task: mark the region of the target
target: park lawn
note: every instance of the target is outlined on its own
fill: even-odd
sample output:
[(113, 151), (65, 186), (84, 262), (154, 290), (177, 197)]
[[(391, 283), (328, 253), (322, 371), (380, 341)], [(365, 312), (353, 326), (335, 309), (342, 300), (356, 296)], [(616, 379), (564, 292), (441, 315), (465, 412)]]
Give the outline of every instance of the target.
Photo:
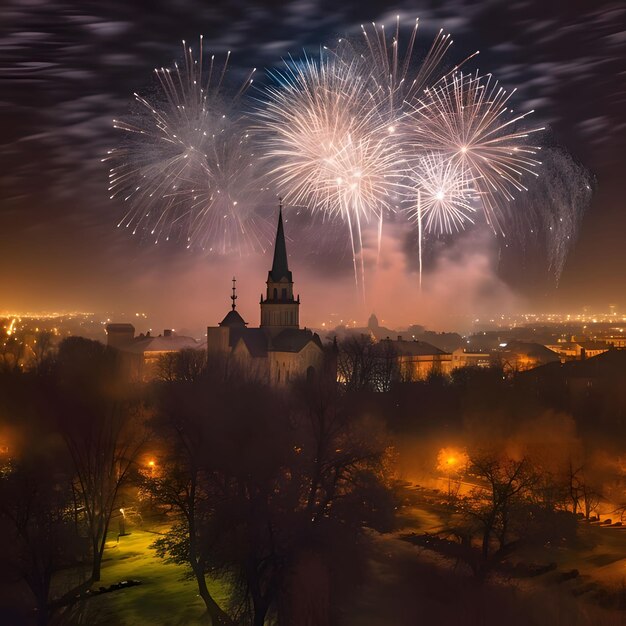
[[(119, 538), (119, 544), (115, 535), (107, 544), (104, 555), (101, 581), (94, 584), (92, 588), (105, 587), (124, 580), (135, 579), (141, 581), (141, 585), (95, 596), (86, 602), (84, 609), (88, 615), (83, 615), (83, 622), (91, 625), (104, 624), (115, 624), (119, 626), (139, 626), (146, 624), (158, 626), (206, 624), (204, 603), (198, 595), (194, 580), (183, 580), (184, 568), (158, 558), (149, 546), (158, 537), (157, 533), (134, 528), (130, 534)], [(227, 607), (229, 587), (220, 581), (209, 581), (209, 589), (221, 606)]]

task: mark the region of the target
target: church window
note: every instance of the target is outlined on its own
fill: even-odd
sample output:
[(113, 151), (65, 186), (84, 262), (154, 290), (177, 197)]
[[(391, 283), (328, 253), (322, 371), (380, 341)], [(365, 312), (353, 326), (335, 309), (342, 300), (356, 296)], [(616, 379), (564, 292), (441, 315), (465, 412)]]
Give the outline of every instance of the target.
[(273, 291), (273, 299), (276, 300), (277, 300), (278, 296), (278, 292), (277, 288), (274, 288)]
[(287, 298), (287, 290), (286, 288), (282, 288), (282, 294), (281, 296), (282, 300), (286, 300)]

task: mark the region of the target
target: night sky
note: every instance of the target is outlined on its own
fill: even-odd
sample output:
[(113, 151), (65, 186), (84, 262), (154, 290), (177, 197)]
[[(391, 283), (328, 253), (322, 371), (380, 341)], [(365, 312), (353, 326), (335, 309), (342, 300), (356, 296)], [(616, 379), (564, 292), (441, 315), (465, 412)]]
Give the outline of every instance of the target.
[[(163, 325), (216, 323), (227, 310), (231, 274), (240, 277), (240, 307), (248, 321), (256, 326), (259, 297), (271, 257), (222, 258), (202, 255), (173, 244), (150, 246), (115, 228), (124, 210), (119, 202), (108, 200), (107, 183), (108, 167), (100, 161), (120, 139), (111, 122), (129, 111), (133, 93), (152, 89), (152, 70), (180, 58), (180, 39), (194, 44), (203, 33), (206, 49), (220, 54), (232, 49), (234, 68), (273, 68), (288, 54), (312, 53), (341, 36), (358, 36), (360, 23), (372, 21), (392, 23), (397, 13), (408, 24), (419, 16), (425, 42), (441, 27), (453, 34), (455, 60), (479, 48), (481, 53), (468, 67), (492, 73), (508, 87), (517, 87), (516, 107), (537, 110), (533, 123), (549, 124), (548, 142), (568, 151), (593, 177), (595, 194), (558, 287), (534, 258), (500, 250), (494, 238), (480, 231), (467, 233), (441, 252), (431, 266), (429, 282), (421, 298), (415, 294), (416, 279), (404, 247), (390, 233), (380, 275), (372, 279), (369, 306), (392, 323), (433, 322), (441, 310), (455, 308), (461, 314), (512, 309), (580, 309), (586, 305), (605, 311), (612, 302), (626, 308), (624, 273), (626, 263), (623, 156), (626, 151), (626, 7), (621, 2), (560, 2), (531, 0), (372, 2), (306, 0), (270, 3), (175, 0), (166, 2), (3, 0), (0, 19), (0, 310), (49, 310), (146, 311)], [(324, 264), (314, 255), (298, 255), (297, 233), (289, 232), (289, 218), (285, 229), (292, 240), (290, 255), (297, 290), (303, 295), (302, 322), (315, 326), (333, 312), (346, 317), (365, 313), (352, 307), (351, 262), (343, 255), (326, 255)]]

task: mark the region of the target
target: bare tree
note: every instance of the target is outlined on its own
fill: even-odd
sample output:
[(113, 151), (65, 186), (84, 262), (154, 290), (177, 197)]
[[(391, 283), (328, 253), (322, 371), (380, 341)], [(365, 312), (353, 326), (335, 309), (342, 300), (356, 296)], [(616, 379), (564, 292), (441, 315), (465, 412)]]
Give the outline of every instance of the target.
[(12, 335), (0, 341), (0, 371), (5, 372), (19, 372), (24, 364), (26, 353), (26, 346), (23, 337)]
[(111, 517), (120, 487), (124, 484), (145, 440), (145, 433), (142, 428), (143, 405), (130, 388), (119, 379), (114, 352), (97, 342), (79, 338), (65, 339), (60, 346), (53, 394), (59, 428), (72, 460), (75, 474), (74, 487), (84, 510), (86, 525), (92, 550), (92, 580), (100, 580), (101, 563)]
[(568, 466), (568, 481), (569, 493), (572, 504), (572, 510), (575, 515), (580, 509), (588, 521), (591, 515), (597, 508), (602, 499), (602, 491), (599, 485), (593, 479), (593, 473), (586, 463), (575, 466), (570, 459)]
[(399, 380), (398, 353), (392, 341), (387, 339), (377, 343), (368, 335), (350, 337), (341, 342), (338, 347), (337, 367), (338, 377), (347, 391), (359, 391), (364, 390), (384, 392), (389, 391), (393, 383)]
[(475, 489), (471, 498), (466, 501), (466, 513), (477, 523), (481, 537), (481, 552), (484, 562), (488, 561), (492, 553), (492, 542), (497, 540), (498, 554), (502, 554), (510, 547), (511, 529), (518, 506), (529, 494), (538, 479), (527, 459), (515, 460), (491, 453), (483, 453), (470, 456), (470, 472), (485, 484), (483, 489)]
[[(381, 467), (387, 441), (372, 423), (356, 420), (345, 408), (335, 382), (322, 376), (296, 386), (298, 395), (290, 403), (284, 393), (248, 380), (202, 380), (163, 385), (158, 430), (168, 442), (171, 458), (161, 476), (147, 482), (147, 489), (178, 515), (176, 526), (155, 544), (161, 556), (188, 566), (214, 624), (228, 623), (229, 618), (260, 626), (275, 615), (282, 624), (306, 624), (303, 614), (313, 604), (328, 623), (328, 601), (300, 593), (313, 570), (319, 573), (319, 590), (340, 587), (343, 581), (330, 582), (331, 565), (338, 555), (353, 549), (347, 562), (358, 563), (357, 539), (364, 525), (382, 528), (393, 509)], [(206, 575), (227, 577), (234, 585), (233, 605), (229, 607), (219, 607), (206, 588)]]
[(156, 379), (165, 382), (172, 382), (177, 380), (177, 370), (178, 352), (166, 352), (158, 357), (156, 365)]
[[(208, 379), (186, 380), (175, 377), (173, 381), (161, 383), (157, 390), (159, 411), (151, 425), (157, 437), (162, 443), (163, 454), (160, 459), (158, 475), (145, 477), (142, 486), (144, 491), (149, 494), (153, 501), (166, 508), (174, 517), (175, 523), (167, 533), (153, 544), (159, 557), (189, 567), (189, 574), (195, 581), (213, 626), (230, 625), (233, 621), (224, 608), (220, 606), (211, 593), (207, 581), (207, 575), (219, 571), (212, 558), (211, 548), (215, 542), (212, 525), (214, 513), (214, 484), (210, 470), (213, 466), (211, 440), (215, 435), (215, 426), (211, 418), (211, 404), (220, 405), (219, 389), (224, 384), (223, 380), (212, 381)], [(212, 399), (212, 392), (217, 393)]]
[(207, 358), (206, 351), (189, 348), (178, 351), (167, 352), (159, 356), (157, 363), (157, 380), (166, 382), (183, 381), (194, 381), (203, 375), (207, 366)]
[(400, 371), (398, 357), (398, 351), (391, 340), (387, 339), (378, 343), (375, 347), (376, 364), (375, 371), (375, 390), (383, 392), (389, 392), (394, 382), (398, 381), (400, 377)]
[(45, 368), (51, 364), (51, 360), (54, 347), (53, 338), (53, 334), (49, 331), (39, 331), (36, 337), (32, 349), (33, 354), (32, 361), (32, 367), (39, 373), (43, 373)]
[(376, 358), (373, 340), (366, 334), (359, 337), (349, 337), (340, 343), (337, 362), (338, 378), (344, 385), (347, 390), (354, 391), (369, 389), (373, 386), (376, 367)]
[(29, 455), (23, 454), (19, 461), (13, 462), (0, 476), (0, 516), (6, 523), (2, 537), (2, 553), (3, 571), (10, 571), (26, 582), (34, 597), (38, 625), (47, 624), (53, 612), (50, 596), (53, 576), (63, 568), (72, 563), (78, 546), (76, 530), (71, 513), (71, 496), (68, 477), (50, 455)]

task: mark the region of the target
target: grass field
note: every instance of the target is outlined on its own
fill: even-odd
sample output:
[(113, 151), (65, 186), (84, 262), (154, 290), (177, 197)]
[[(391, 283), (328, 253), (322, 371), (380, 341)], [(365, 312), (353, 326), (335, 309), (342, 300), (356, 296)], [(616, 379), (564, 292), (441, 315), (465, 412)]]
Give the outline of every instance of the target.
[[(93, 589), (133, 578), (141, 581), (141, 585), (95, 596), (76, 607), (75, 623), (94, 625), (114, 624), (118, 626), (140, 626), (144, 625), (169, 626), (205, 624), (204, 607), (193, 580), (183, 580), (184, 568), (164, 561), (156, 556), (150, 545), (158, 536), (155, 532), (134, 528), (130, 534), (108, 542), (104, 556), (101, 581), (93, 585)], [(208, 587), (218, 602), (225, 607), (228, 594), (227, 586), (218, 582), (211, 582)]]

